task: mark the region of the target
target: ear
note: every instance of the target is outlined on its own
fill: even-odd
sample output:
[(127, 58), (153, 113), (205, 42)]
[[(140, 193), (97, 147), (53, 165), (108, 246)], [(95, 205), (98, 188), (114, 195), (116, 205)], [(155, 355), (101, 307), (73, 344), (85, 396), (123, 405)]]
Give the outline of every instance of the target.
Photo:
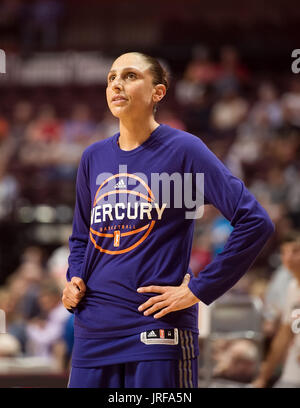
[(156, 103), (160, 102), (162, 100), (166, 93), (166, 86), (162, 84), (157, 84), (159, 85), (155, 85), (153, 92), (153, 102)]

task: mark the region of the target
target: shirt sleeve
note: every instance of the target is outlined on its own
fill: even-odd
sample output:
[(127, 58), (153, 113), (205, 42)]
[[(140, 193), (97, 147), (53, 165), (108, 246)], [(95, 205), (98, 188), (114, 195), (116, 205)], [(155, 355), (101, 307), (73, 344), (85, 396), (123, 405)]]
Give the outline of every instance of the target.
[(68, 260), (68, 268), (66, 276), (69, 282), (74, 276), (81, 277), (82, 271), (82, 267), (84, 259), (89, 238), (91, 203), (91, 199), (85, 154), (83, 153), (77, 173), (76, 186), (76, 201), (73, 220), (73, 226), (72, 233), (69, 239), (70, 254)]
[(208, 305), (225, 293), (244, 275), (253, 263), (274, 230), (274, 226), (266, 211), (247, 189), (242, 181), (231, 174), (227, 167), (213, 154), (201, 140), (197, 139), (189, 153), (193, 172), (204, 173), (204, 202), (217, 208), (230, 223), (234, 227), (222, 252), (217, 255), (210, 264), (201, 271), (197, 277), (192, 277), (189, 284), (190, 291), (203, 302)]

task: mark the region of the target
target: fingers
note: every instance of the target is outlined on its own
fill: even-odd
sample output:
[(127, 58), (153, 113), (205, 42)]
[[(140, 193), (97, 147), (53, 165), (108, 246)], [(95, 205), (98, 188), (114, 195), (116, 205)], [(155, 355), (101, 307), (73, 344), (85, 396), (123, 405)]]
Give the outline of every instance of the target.
[(137, 288), (137, 292), (142, 293), (148, 292), (155, 293), (164, 293), (167, 289), (169, 287), (159, 286), (152, 285), (150, 286)]
[(66, 283), (65, 287), (63, 291), (62, 301), (63, 305), (67, 308), (76, 307), (81, 300), (84, 296), (85, 295), (86, 287), (82, 279), (77, 277), (73, 277), (71, 281)]
[(68, 297), (64, 296), (62, 298), (62, 302), (65, 308), (66, 307), (68, 309), (73, 308), (71, 307), (76, 307), (78, 303), (78, 301), (76, 301)]
[(76, 287), (82, 292), (85, 292), (86, 291), (86, 287), (84, 282), (81, 278), (77, 277), (74, 277), (71, 279), (71, 283)]
[(163, 308), (164, 307), (168, 306), (168, 304), (169, 304), (167, 300), (162, 300), (164, 301), (157, 302), (151, 307), (149, 309), (145, 310), (144, 315), (147, 316)]
[(81, 293), (77, 286), (73, 283), (72, 282), (68, 282), (65, 287), (64, 292), (70, 296), (72, 295), (72, 296), (76, 297), (80, 297)]
[(155, 296), (147, 300), (146, 302), (139, 306), (138, 310), (141, 312), (142, 311), (150, 307), (156, 303), (165, 300), (165, 297), (162, 295), (157, 295), (159, 296)]
[(166, 307), (163, 309), (158, 313), (153, 316), (156, 319), (160, 318), (173, 311), (174, 311), (174, 310), (171, 305), (167, 307)]
[(83, 292), (79, 291), (78, 287), (73, 284), (72, 282), (68, 282), (66, 285), (63, 293), (65, 293), (66, 297), (67, 297), (74, 300), (80, 300), (85, 294), (85, 292)]
[(184, 277), (183, 282), (182, 280), (182, 285), (188, 285), (188, 284), (190, 280), (190, 275), (188, 274), (187, 273)]

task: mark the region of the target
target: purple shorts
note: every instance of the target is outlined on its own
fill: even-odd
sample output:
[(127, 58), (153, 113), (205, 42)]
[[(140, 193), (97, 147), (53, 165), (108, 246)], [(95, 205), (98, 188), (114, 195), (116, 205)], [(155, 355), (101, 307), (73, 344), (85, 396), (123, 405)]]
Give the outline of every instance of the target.
[(141, 361), (110, 365), (100, 367), (88, 368), (72, 367), (71, 369), (68, 387), (71, 388), (198, 388), (198, 370), (197, 357), (190, 359)]

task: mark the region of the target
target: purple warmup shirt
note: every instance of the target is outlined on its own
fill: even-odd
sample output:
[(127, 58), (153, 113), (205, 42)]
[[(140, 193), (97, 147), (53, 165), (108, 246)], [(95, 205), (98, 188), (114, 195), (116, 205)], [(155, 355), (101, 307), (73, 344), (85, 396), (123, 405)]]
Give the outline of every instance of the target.
[[(94, 143), (84, 151), (78, 170), (76, 189), (76, 202), (70, 246), (69, 268), (67, 272), (68, 281), (75, 276), (83, 278), (87, 288), (86, 295), (75, 309), (75, 336), (83, 338), (108, 338), (132, 335), (151, 329), (177, 328), (198, 331), (198, 304), (186, 309), (170, 313), (159, 319), (154, 319), (153, 315), (145, 316), (137, 308), (150, 297), (158, 294), (138, 294), (137, 288), (150, 285), (179, 286), (187, 272), (192, 276), (188, 288), (205, 304), (209, 304), (226, 292), (245, 274), (274, 230), (273, 225), (267, 213), (239, 179), (233, 176), (228, 170), (198, 137), (161, 123), (141, 146), (129, 151), (121, 150), (118, 144), (119, 133), (102, 141)], [(186, 218), (187, 205), (175, 205), (174, 196), (184, 192), (184, 187), (171, 182), (169, 200), (164, 195), (165, 191), (154, 190), (151, 177), (153, 173), (172, 175), (190, 174), (194, 198), (196, 189), (200, 189), (195, 173), (204, 173), (204, 203), (213, 205), (229, 220), (234, 228), (222, 253), (218, 254), (211, 263), (202, 270), (197, 278), (193, 277), (189, 265), (195, 220)]]

